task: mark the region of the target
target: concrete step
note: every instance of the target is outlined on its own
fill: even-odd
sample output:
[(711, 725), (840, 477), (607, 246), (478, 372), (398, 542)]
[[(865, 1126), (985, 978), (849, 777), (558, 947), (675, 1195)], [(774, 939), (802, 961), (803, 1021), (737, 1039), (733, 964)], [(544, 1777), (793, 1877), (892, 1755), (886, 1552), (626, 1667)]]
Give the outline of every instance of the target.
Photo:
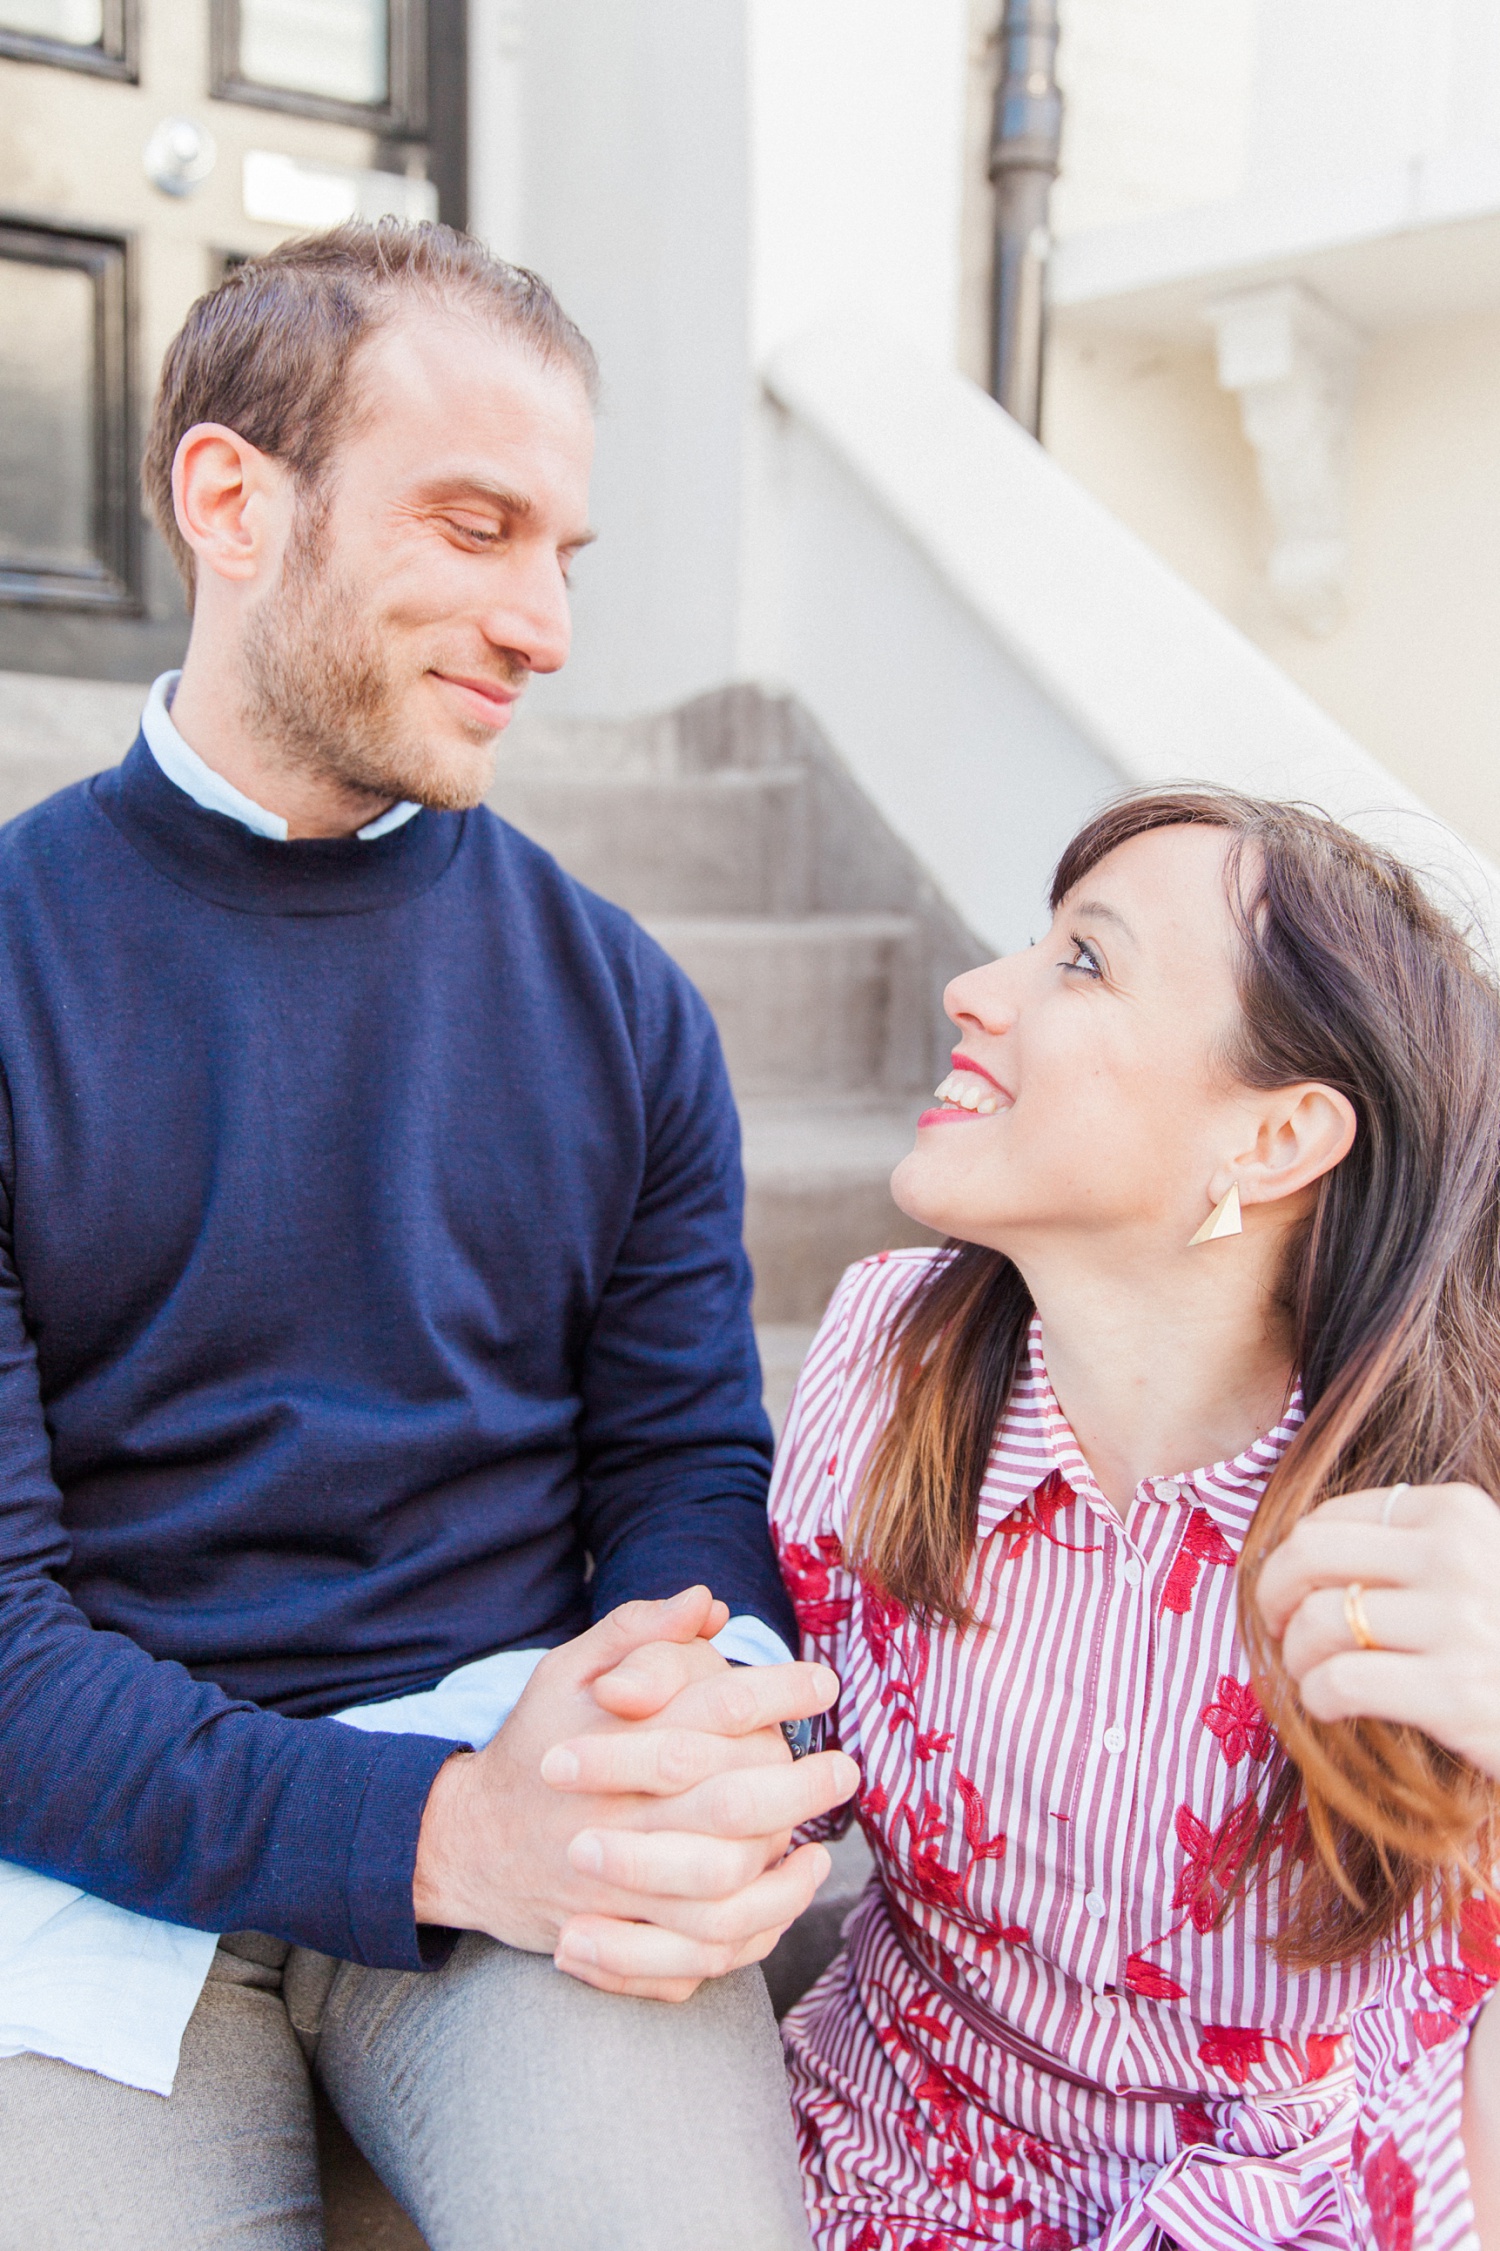
[(815, 1325), (811, 1323), (775, 1323), (757, 1322), (756, 1335), (763, 1377), (763, 1400), (775, 1434), (779, 1441), (798, 1376), (815, 1333)]
[(488, 801), (502, 816), (549, 849), (572, 875), (638, 916), (802, 914), (811, 906), (809, 791), (804, 769), (726, 770), (669, 777), (626, 773), (557, 773), (532, 766), (502, 771)]
[(817, 1097), (846, 1091), (905, 1088), (919, 1081), (926, 1031), (916, 999), (920, 976), (920, 926), (913, 917), (881, 913), (800, 917), (647, 917), (645, 925), (695, 982), (718, 1022), (737, 1096), (804, 1093)]
[(745, 1238), (756, 1277), (755, 1314), (777, 1342), (776, 1374), (767, 1368), (768, 1405), (783, 1412), (796, 1370), (787, 1379), (788, 1332), (817, 1322), (844, 1269), (857, 1258), (897, 1246), (934, 1243), (938, 1238), (900, 1212), (890, 1197), (889, 1178), (896, 1163), (909, 1151), (922, 1096), (812, 1101), (782, 1098), (750, 1100), (741, 1104), (747, 1194)]
[(46, 675), (0, 673), (0, 822), (7, 821), (53, 793), (120, 761), (134, 740), (148, 690), (142, 686), (61, 679)]

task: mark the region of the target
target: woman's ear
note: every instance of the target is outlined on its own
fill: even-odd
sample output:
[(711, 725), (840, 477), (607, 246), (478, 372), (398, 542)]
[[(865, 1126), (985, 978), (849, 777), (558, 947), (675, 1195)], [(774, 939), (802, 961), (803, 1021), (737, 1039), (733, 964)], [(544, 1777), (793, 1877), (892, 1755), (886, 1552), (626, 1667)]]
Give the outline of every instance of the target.
[(1345, 1157), (1355, 1138), (1358, 1121), (1352, 1103), (1341, 1091), (1317, 1082), (1307, 1082), (1271, 1092), (1258, 1101), (1253, 1146), (1228, 1169), (1227, 1177), (1238, 1181), (1243, 1205), (1276, 1203), (1311, 1186)]

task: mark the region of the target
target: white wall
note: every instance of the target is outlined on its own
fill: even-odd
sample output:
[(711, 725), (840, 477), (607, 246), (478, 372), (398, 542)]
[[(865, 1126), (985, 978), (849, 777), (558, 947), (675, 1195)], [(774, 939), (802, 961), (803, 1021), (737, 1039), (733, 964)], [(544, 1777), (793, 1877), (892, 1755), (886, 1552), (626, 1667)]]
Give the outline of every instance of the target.
[(780, 593), (766, 608), (762, 670), (810, 706), (869, 796), (926, 865), (970, 927), (999, 946), (1018, 943), (1034, 925), (1051, 860), (1084, 813), (1120, 785), (1196, 778), (1260, 794), (1307, 797), (1406, 852), (1460, 906), (1472, 902), (1500, 938), (1497, 874), (1438, 824), (1422, 803), (957, 372), (921, 355), (904, 338), (850, 321), (827, 324), (779, 349), (769, 367), (767, 496), (780, 537), (766, 542), (766, 578)]
[(1251, 107), (1255, 76), (1257, 0), (1061, 0), (1058, 71), (1065, 98), (1061, 175), (1054, 193), (1051, 223), (1060, 238), (1234, 195), (1243, 186), (1250, 157)]
[(840, 310), (875, 318), (933, 350), (952, 352), (958, 318), (970, 0), (750, 0), (753, 254), (751, 332), (757, 365), (785, 338)]
[(752, 387), (749, 333), (749, 142), (745, 0), (475, 0), (475, 223), (503, 252), (541, 270), (599, 350), (605, 376), (594, 506), (601, 539), (577, 567), (575, 656), (558, 680), (538, 684), (538, 706), (581, 713), (625, 713), (686, 698), (732, 676), (739, 604), (745, 432)]

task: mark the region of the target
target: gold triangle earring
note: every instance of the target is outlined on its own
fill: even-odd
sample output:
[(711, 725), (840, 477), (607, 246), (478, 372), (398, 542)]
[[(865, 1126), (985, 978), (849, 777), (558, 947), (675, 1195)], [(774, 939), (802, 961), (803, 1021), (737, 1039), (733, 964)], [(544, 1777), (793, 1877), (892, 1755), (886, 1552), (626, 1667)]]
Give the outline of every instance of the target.
[(1190, 1239), (1189, 1247), (1226, 1237), (1241, 1234), (1243, 1227), (1239, 1187), (1236, 1181), (1218, 1202), (1209, 1216)]

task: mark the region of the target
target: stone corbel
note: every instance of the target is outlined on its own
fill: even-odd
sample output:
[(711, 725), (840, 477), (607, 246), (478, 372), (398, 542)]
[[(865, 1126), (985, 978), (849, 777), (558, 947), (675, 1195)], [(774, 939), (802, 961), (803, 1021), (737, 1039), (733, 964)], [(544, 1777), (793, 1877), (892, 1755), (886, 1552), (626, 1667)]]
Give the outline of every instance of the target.
[(1348, 562), (1347, 485), (1355, 380), (1364, 341), (1358, 331), (1302, 284), (1291, 280), (1222, 296), (1206, 310), (1216, 336), (1219, 383), (1239, 396), (1244, 431), (1254, 451), (1273, 535), (1268, 574), (1272, 595), (1281, 611), (1309, 634), (1327, 636), (1344, 615)]

